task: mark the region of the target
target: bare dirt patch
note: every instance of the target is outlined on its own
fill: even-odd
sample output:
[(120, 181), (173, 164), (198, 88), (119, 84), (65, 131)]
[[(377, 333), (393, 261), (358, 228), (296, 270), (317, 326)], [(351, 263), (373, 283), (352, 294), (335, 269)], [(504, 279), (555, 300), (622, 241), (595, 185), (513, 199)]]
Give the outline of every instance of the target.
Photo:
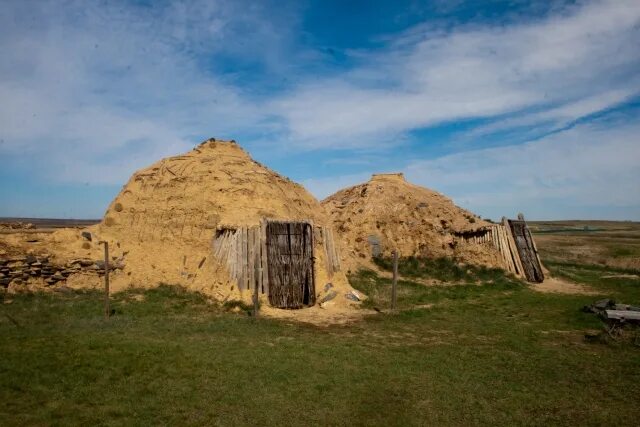
[(578, 294), (585, 295), (597, 295), (598, 292), (584, 285), (574, 283), (555, 277), (548, 277), (541, 283), (532, 284), (531, 288), (539, 292), (548, 293)]

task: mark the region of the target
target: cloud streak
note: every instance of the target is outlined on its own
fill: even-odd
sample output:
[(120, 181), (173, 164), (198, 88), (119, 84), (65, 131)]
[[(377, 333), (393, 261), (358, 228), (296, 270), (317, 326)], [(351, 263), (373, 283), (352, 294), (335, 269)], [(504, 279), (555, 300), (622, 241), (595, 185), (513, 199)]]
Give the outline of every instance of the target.
[[(291, 138), (313, 147), (359, 146), (366, 141), (392, 138), (410, 130), (459, 119), (488, 118), (517, 113), (520, 118), (530, 116), (531, 109), (536, 110), (526, 123), (548, 120), (560, 123), (609, 108), (640, 92), (638, 41), (640, 37), (640, 4), (635, 1), (620, 0), (588, 3), (567, 8), (562, 12), (537, 21), (510, 24), (506, 26), (470, 25), (443, 30), (428, 24), (419, 26), (392, 40), (389, 47), (382, 52), (363, 54), (362, 65), (338, 77), (301, 86), (292, 94), (274, 103), (274, 107), (285, 118)], [(372, 80), (379, 83), (371, 88)]]
[[(417, 182), (451, 194), (468, 207), (492, 216), (517, 206), (541, 216), (577, 211), (588, 216), (590, 203), (598, 209), (640, 218), (637, 206), (629, 202), (639, 192), (628, 183), (640, 181), (640, 171), (629, 160), (639, 158), (634, 142), (636, 116), (611, 124), (596, 119), (640, 97), (640, 3), (634, 0), (584, 1), (551, 9), (542, 17), (512, 17), (507, 21), (479, 19), (467, 21), (425, 22), (394, 34), (374, 34), (375, 43), (339, 52), (337, 64), (326, 58), (325, 46), (304, 31), (304, 6), (232, 1), (156, 2), (151, 6), (123, 1), (100, 3), (71, 0), (63, 3), (6, 1), (0, 11), (0, 154), (14, 186), (24, 176), (61, 185), (118, 186), (135, 170), (162, 157), (182, 152), (208, 136), (236, 138), (265, 162), (282, 160), (284, 174), (301, 171), (299, 177), (321, 198), (343, 186), (367, 180), (371, 163), (403, 170)], [(470, 119), (481, 119), (444, 140), (421, 140), (417, 131), (438, 129)], [(388, 154), (407, 149), (404, 160), (395, 155), (392, 166)], [(440, 148), (424, 155), (426, 145)], [(295, 157), (295, 168), (287, 162)]]

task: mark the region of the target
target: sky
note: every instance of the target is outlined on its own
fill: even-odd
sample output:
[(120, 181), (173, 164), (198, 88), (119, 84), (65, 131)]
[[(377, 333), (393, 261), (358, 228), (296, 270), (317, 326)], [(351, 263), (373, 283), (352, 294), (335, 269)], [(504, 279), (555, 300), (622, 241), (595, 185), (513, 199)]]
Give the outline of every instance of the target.
[(640, 220), (640, 0), (564, 1), (477, 0), (391, 1), (284, 1), (204, 0), (182, 1), (3, 0), (0, 9), (0, 216), (79, 218), (99, 218), (133, 172), (164, 157), (187, 151), (207, 138), (234, 139), (260, 162), (298, 182), (321, 199), (342, 188), (366, 181), (373, 172), (403, 172), (409, 181), (438, 191), (483, 217), (497, 219), (523, 212), (528, 219), (589, 219)]

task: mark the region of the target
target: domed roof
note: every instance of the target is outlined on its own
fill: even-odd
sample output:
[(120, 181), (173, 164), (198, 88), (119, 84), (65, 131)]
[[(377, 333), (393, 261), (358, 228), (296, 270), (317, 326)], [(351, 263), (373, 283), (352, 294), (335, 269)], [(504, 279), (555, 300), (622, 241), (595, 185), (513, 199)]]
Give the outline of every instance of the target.
[(212, 229), (217, 227), (258, 225), (263, 218), (278, 218), (290, 220), (311, 220), (317, 223), (325, 224), (329, 221), (316, 199), (301, 186), (256, 162), (235, 141), (217, 141), (211, 138), (185, 154), (167, 158), (135, 173), (109, 207), (101, 224), (113, 233), (123, 232), (123, 238), (131, 238), (133, 229), (137, 230), (136, 238), (146, 239), (163, 238), (189, 239), (197, 236), (196, 229)]
[(334, 228), (343, 240), (343, 252), (348, 250), (359, 259), (369, 259), (372, 254), (372, 247), (376, 246), (383, 255), (389, 255), (393, 249), (398, 249), (402, 256), (424, 256), (437, 257), (459, 255), (454, 253), (455, 236), (466, 233), (473, 233), (487, 228), (490, 224), (472, 213), (455, 205), (452, 200), (441, 194), (430, 189), (412, 184), (406, 181), (402, 173), (374, 174), (368, 182), (341, 190), (321, 202), (332, 218)]

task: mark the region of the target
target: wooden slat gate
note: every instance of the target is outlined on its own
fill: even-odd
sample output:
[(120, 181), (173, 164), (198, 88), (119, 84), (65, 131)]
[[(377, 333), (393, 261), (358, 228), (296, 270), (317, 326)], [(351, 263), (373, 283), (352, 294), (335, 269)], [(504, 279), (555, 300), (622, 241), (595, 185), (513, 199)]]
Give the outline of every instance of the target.
[(508, 223), (513, 235), (524, 273), (527, 280), (531, 282), (541, 282), (544, 280), (544, 276), (535, 245), (529, 229), (524, 220), (509, 220)]
[(271, 305), (278, 308), (298, 308), (313, 305), (315, 301), (313, 240), (313, 229), (311, 224), (302, 222), (289, 222), (267, 221), (266, 228), (267, 257), (269, 290), (268, 298)]

